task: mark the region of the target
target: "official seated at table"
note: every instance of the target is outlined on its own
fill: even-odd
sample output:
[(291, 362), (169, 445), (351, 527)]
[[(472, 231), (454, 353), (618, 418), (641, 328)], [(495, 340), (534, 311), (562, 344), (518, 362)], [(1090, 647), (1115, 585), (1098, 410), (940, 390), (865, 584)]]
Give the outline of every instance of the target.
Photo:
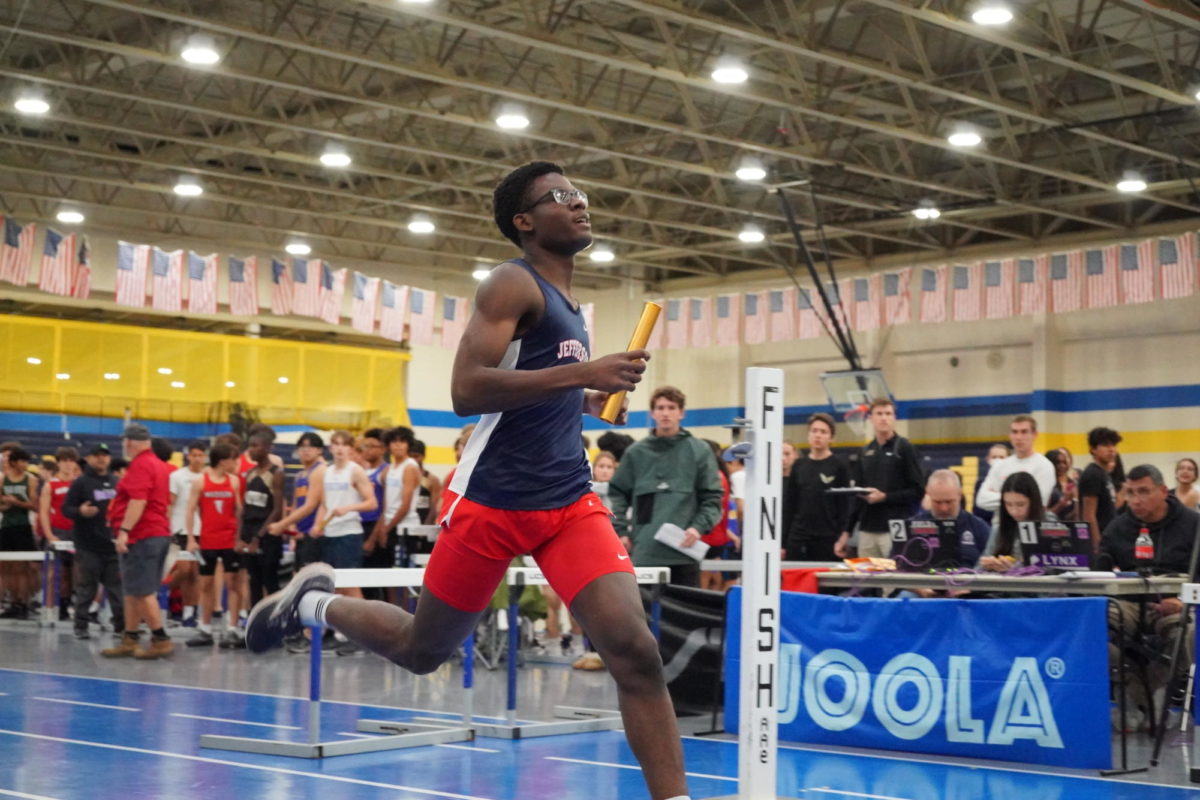
[[(921, 510), (912, 520), (955, 520), (955, 533), (958, 537), (959, 566), (973, 566), (977, 563), (989, 540), (990, 528), (984, 521), (963, 509), (961, 480), (953, 470), (939, 469), (930, 474), (925, 487), (928, 510)], [(922, 597), (946, 596), (932, 590), (922, 589), (915, 592)], [(949, 596), (960, 596), (966, 592), (952, 592)]]
[[(1105, 527), (1100, 545), (1099, 567), (1128, 571), (1142, 571), (1151, 574), (1187, 574), (1191, 552), (1200, 521), (1200, 513), (1187, 508), (1168, 492), (1162, 473), (1153, 465), (1140, 465), (1129, 471), (1124, 487), (1127, 499), (1126, 508)], [(1143, 614), (1138, 603), (1125, 600), (1110, 602), (1109, 619), (1110, 631), (1124, 630), (1127, 642), (1142, 645), (1152, 690), (1166, 685), (1170, 676), (1167, 664), (1184, 610), (1182, 602), (1176, 597), (1149, 597)], [(1195, 628), (1189, 627), (1188, 642), (1175, 674), (1182, 679), (1190, 667)], [(1149, 558), (1137, 559), (1136, 542), (1142, 530), (1147, 532), (1153, 547)], [(1135, 680), (1128, 686), (1137, 706), (1148, 707), (1141, 684)], [(1110, 659), (1114, 665), (1120, 654), (1115, 644), (1110, 644)], [(1175, 692), (1182, 689), (1183, 680), (1176, 680)]]
[(1005, 479), (1000, 490), (1001, 502), (994, 523), (978, 565), (980, 569), (997, 572), (1004, 572), (1022, 564), (1024, 558), (1018, 533), (1018, 523), (1028, 521), (1056, 521), (1056, 516), (1045, 509), (1039, 485), (1034, 477), (1026, 472), (1014, 472)]

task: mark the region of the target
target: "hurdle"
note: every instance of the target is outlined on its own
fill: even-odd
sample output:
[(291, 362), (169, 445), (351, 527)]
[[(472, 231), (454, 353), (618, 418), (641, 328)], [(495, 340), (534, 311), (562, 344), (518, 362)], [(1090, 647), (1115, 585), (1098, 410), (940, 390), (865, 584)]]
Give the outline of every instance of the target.
[(0, 562), (41, 563), (42, 597), (42, 608), (36, 621), (39, 627), (54, 627), (57, 620), (57, 609), (59, 596), (58, 585), (58, 561), (51, 556), (56, 552), (74, 552), (73, 542), (60, 541), (45, 550), (0, 552)]
[[(540, 568), (514, 567), (508, 570), (506, 580), (509, 589), (506, 721), (502, 723), (474, 723), (477, 736), (492, 738), (519, 739), (621, 729), (622, 721), (619, 712), (570, 706), (554, 706), (554, 721), (518, 722), (517, 717), (517, 665), (519, 646), (519, 599), (524, 587), (550, 585)], [(660, 637), (661, 589), (669, 581), (670, 569), (665, 567), (634, 567), (637, 583), (652, 585), (651, 610), (651, 627), (656, 639)]]
[[(387, 734), (379, 737), (324, 742), (320, 741), (322, 651), (320, 644), (324, 631), (323, 627), (311, 626), (313, 646), (310, 651), (307, 742), (281, 741), (247, 737), (205, 734), (200, 736), (200, 746), (215, 749), (312, 759), (401, 749), (438, 744), (472, 741), (475, 734), (471, 727), (473, 674), (472, 635), (466, 642), (463, 680), (464, 702), (463, 725), (452, 725), (449, 720), (441, 723), (425, 720), (419, 722), (359, 719), (356, 730), (364, 733)], [(367, 588), (418, 587), (423, 583), (424, 569), (343, 569), (335, 571), (335, 585), (342, 588), (353, 587)]]
[(783, 371), (775, 368), (752, 368), (746, 369), (745, 400), (747, 417), (733, 425), (746, 435), (733, 457), (745, 458), (747, 475), (742, 536), (742, 633), (740, 645), (741, 672), (739, 691), (738, 750), (738, 793), (713, 800), (760, 800), (777, 797), (778, 693), (780, 689), (778, 660), (781, 545), (780, 519), (782, 474), (781, 453), (784, 410)]

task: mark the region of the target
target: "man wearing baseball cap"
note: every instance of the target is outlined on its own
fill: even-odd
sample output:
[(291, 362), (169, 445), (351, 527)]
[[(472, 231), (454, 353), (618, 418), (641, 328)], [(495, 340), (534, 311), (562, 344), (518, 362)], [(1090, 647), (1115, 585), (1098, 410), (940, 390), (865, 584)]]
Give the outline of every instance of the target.
[(91, 616), (90, 610), (98, 585), (104, 586), (112, 612), (112, 624), (115, 635), (122, 636), (125, 631), (123, 593), (118, 558), (107, 519), (107, 510), (116, 493), (117, 479), (110, 470), (111, 454), (108, 446), (102, 442), (92, 446), (86, 458), (86, 467), (70, 486), (63, 504), (63, 514), (74, 521), (75, 564), (74, 627), (76, 639), (90, 639), (88, 627)]
[[(173, 646), (163, 627), (157, 594), (170, 541), (170, 530), (167, 512), (169, 505), (169, 469), (153, 452), (149, 428), (137, 422), (125, 426), (123, 437), (124, 452), (129, 461), (128, 470), (118, 484), (116, 495), (108, 510), (108, 519), (115, 533), (115, 546), (119, 557), (124, 588), (125, 632), (119, 644), (100, 652), (105, 657), (134, 657), (140, 659), (157, 659), (171, 654)], [(152, 632), (149, 648), (137, 649), (138, 631), (143, 620)]]

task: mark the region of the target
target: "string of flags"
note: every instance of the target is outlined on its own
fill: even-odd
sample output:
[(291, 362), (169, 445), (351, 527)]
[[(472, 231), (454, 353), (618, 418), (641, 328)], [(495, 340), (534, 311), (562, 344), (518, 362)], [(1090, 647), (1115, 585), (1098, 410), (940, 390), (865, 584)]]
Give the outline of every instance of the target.
[[(822, 292), (842, 324), (858, 332), (907, 323), (966, 322), (1042, 313), (1063, 313), (1193, 296), (1199, 283), (1196, 233), (1032, 256), (898, 270), (826, 284), (663, 300), (666, 324), (657, 325), (648, 347), (673, 349), (820, 338), (828, 324)], [(351, 295), (350, 326), (358, 332), (419, 345), (434, 345), (435, 316), (441, 316), (441, 346), (456, 349), (470, 313), (470, 300), (437, 293), (334, 267), (324, 260), (293, 257), (269, 260), (270, 307), (272, 314), (306, 316), (339, 326), (347, 286)], [(180, 250), (164, 251), (151, 245), (117, 242), (115, 301), (119, 305), (181, 313), (194, 313), (217, 314), (221, 256)], [(82, 299), (90, 297), (92, 273), (87, 237), (45, 230), (37, 286), (43, 292)], [(0, 216), (0, 280), (19, 286), (30, 284), (37, 226)], [(247, 316), (259, 314), (258, 256), (224, 257), (230, 314)], [(586, 303), (581, 310), (594, 341), (594, 306)]]

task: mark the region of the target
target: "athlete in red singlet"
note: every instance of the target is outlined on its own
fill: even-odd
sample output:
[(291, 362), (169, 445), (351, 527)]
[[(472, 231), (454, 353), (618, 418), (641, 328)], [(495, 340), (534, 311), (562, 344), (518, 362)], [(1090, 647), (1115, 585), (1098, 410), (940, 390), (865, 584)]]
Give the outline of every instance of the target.
[(610, 393), (635, 389), (650, 355), (643, 350), (611, 354), (591, 361), (589, 336), (571, 289), (575, 255), (593, 243), (587, 200), (553, 163), (537, 162), (513, 170), (494, 192), (495, 224), (524, 254), (499, 265), (478, 286), (476, 305), (456, 354), (450, 388), (456, 413), (483, 416), (464, 451), (438, 522), (442, 529), (425, 573), (425, 583), (415, 615), (387, 603), (334, 595), (334, 570), (317, 562), (300, 571), (284, 590), (261, 601), (250, 614), (246, 643), (253, 652), (267, 650), (306, 625), (329, 624), (358, 644), (416, 673), (428, 673), (443, 663), (473, 630), (513, 557), (531, 552), (552, 586), (584, 628), (616, 682), (625, 734), (641, 768), (652, 800), (688, 800), (681, 743), (657, 645), (647, 624), (636, 580), (604, 505), (590, 489), (590, 471), (581, 446), (582, 414), (598, 415)]
[[(188, 552), (199, 552), (201, 557), (200, 574), (201, 616), (197, 635), (186, 643), (190, 647), (211, 645), (214, 641), (211, 629), (211, 623), (216, 600), (215, 572), (218, 561), (223, 564), (227, 597), (227, 631), (221, 642), (223, 648), (244, 646), (243, 638), (237, 626), (238, 614), (244, 602), (243, 581), (240, 574), (243, 545), (237, 539), (243, 502), (240, 481), (236, 473), (238, 465), (238, 450), (230, 444), (215, 444), (209, 452), (210, 466), (194, 481), (186, 519)], [(200, 532), (197, 540), (195, 528), (197, 511), (199, 515)]]

